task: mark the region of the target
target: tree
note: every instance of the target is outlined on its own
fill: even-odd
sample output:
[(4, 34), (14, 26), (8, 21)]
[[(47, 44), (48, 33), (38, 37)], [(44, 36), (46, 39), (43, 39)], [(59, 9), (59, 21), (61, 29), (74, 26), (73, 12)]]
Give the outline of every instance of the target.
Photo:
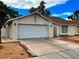
[(18, 13), (14, 10), (9, 7), (8, 8), (6, 4), (4, 4), (1, 0), (0, 3), (0, 44), (1, 42), (1, 30), (4, 25), (9, 18), (8, 15), (11, 17), (15, 17), (16, 14), (18, 17)]
[(78, 10), (74, 12), (75, 18), (75, 19), (79, 19), (79, 10)]
[(8, 7), (7, 10), (7, 12), (11, 18), (15, 18), (15, 17), (19, 16), (18, 12), (10, 7)]
[(51, 14), (49, 10), (45, 10), (46, 15), (49, 15), (50, 17)]
[(68, 16), (68, 19), (74, 20), (74, 21), (78, 19), (79, 19), (79, 10), (76, 10), (72, 15)]
[(45, 13), (44, 8), (45, 10), (45, 5), (44, 7), (45, 2), (43, 1), (41, 1), (41, 2), (37, 9), (38, 9), (39, 12), (43, 14)]
[(35, 12), (37, 10), (33, 7), (28, 11), (31, 13)]
[(42, 14), (45, 15), (50, 15), (51, 14), (49, 10), (45, 10), (45, 4), (47, 4), (43, 1), (41, 1), (39, 6), (36, 8), (32, 7), (29, 11), (31, 13), (35, 12), (36, 11), (37, 11)]
[(74, 20), (73, 17), (73, 15), (69, 16), (68, 15), (68, 19)]

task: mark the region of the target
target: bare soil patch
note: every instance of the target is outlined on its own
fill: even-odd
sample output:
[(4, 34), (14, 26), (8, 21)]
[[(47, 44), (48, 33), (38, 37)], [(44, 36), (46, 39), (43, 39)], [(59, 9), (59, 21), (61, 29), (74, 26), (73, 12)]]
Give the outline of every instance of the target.
[(75, 36), (73, 37), (61, 37), (60, 40), (71, 42), (78, 44), (79, 44), (79, 36)]
[(25, 59), (30, 57), (34, 57), (26, 51), (20, 43), (21, 42), (5, 42), (0, 44), (2, 47), (1, 49), (0, 47), (0, 59)]

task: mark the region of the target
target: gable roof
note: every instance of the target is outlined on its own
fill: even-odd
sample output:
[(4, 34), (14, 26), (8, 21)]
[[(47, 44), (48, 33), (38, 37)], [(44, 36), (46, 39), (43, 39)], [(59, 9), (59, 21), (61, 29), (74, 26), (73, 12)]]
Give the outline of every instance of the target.
[(21, 18), (27, 17), (34, 14), (38, 14), (42, 17), (51, 22), (56, 23), (64, 22), (64, 20), (60, 18), (56, 17), (49, 16), (43, 15), (42, 14), (38, 12), (35, 12), (24, 16), (22, 16), (15, 18), (11, 19), (6, 22), (6, 24), (11, 21), (17, 20)]
[(79, 20), (73, 21), (68, 21), (58, 17), (51, 16), (43, 15), (37, 11), (36, 12), (23, 16), (22, 16), (8, 20), (6, 23), (6, 24), (10, 22), (11, 21), (17, 20), (21, 18), (27, 17), (31, 15), (38, 14), (42, 17), (51, 22), (59, 24), (71, 25), (75, 25), (73, 24), (78, 25), (79, 25)]

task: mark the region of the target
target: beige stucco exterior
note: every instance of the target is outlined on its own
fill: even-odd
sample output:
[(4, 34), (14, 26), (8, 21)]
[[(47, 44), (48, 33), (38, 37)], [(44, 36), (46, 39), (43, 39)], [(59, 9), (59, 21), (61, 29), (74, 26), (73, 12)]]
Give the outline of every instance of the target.
[(38, 14), (36, 15), (32, 15), (28, 16), (18, 19), (14, 20), (12, 23), (11, 27), (8, 29), (10, 29), (9, 34), (10, 32), (10, 38), (14, 40), (17, 40), (17, 36), (18, 26), (20, 24), (26, 24), (26, 25), (30, 24), (34, 25), (32, 24), (37, 25), (47, 25), (48, 27), (48, 36), (49, 38), (53, 38), (53, 27), (52, 23), (45, 19), (39, 15)]
[(75, 34), (79, 35), (78, 31), (77, 30), (77, 26), (79, 25), (76, 25), (75, 28)]
[(4, 26), (1, 30), (1, 37), (4, 38), (8, 38), (9, 36), (9, 28), (7, 27), (4, 28)]
[(70, 36), (74, 36), (75, 34), (75, 28), (74, 27), (76, 26), (72, 25), (69, 25), (68, 28), (68, 35)]
[(79, 34), (79, 33), (77, 33), (77, 26), (75, 25), (67, 25), (68, 27), (68, 32), (66, 33), (62, 33), (61, 29), (63, 28), (61, 26), (63, 25), (59, 25), (58, 27), (57, 25), (57, 34), (58, 32), (57, 36), (63, 35), (74, 36), (75, 36), (75, 34)]
[[(61, 26), (65, 24), (57, 24), (59, 23), (53, 24), (53, 21), (50, 22), (49, 19), (46, 18), (41, 16), (42, 15), (37, 14), (33, 14), (33, 15), (24, 16), (24, 17), (17, 18), (11, 21), (13, 22), (8, 26), (7, 27), (2, 29), (2, 37), (8, 37), (14, 40), (17, 40), (18, 33), (17, 35), (18, 29), (18, 25), (21, 24), (30, 25), (28, 24), (33, 25), (42, 25), (40, 26), (44, 25), (48, 26), (48, 38), (53, 38), (55, 36), (66, 35), (70, 36), (74, 36), (76, 34), (79, 34), (79, 33), (77, 33), (77, 25), (67, 25), (68, 27), (68, 32), (66, 33), (62, 33), (61, 30), (62, 29)], [(56, 32), (55, 33), (55, 31), (56, 31)]]

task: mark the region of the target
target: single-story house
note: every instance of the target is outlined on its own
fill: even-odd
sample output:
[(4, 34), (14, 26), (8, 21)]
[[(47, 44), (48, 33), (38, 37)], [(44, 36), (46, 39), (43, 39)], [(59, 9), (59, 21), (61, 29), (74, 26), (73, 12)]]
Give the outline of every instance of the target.
[[(75, 21), (68, 20), (68, 21), (60, 18), (51, 16), (49, 17), (45, 16), (49, 19), (52, 20), (53, 26), (53, 36), (57, 36), (55, 37), (60, 36), (72, 36), (79, 35), (79, 20), (75, 20)], [(53, 23), (54, 22), (56, 23)], [(54, 34), (54, 32), (55, 32), (55, 33)]]
[[(16, 18), (8, 20), (6, 28), (7, 28), (6, 33), (6, 34), (2, 36), (8, 36), (10, 38), (15, 40), (16, 39), (29, 39), (34, 38), (32, 39), (37, 38), (53, 38), (53, 32), (52, 28), (53, 30), (53, 25), (50, 20), (45, 17), (39, 13), (37, 12), (30, 14), (26, 16), (23, 16)], [(4, 31), (3, 30), (3, 32), (4, 32)]]
[(49, 38), (49, 39), (54, 37), (61, 36), (66, 36), (64, 35), (68, 36), (72, 36), (77, 35), (79, 34), (79, 25), (78, 27), (79, 23), (78, 21), (67, 21), (63, 19), (56, 17), (43, 15), (38, 12), (33, 12), (35, 13), (28, 14), (30, 15), (22, 16), (12, 19), (8, 20), (6, 24), (7, 24), (5, 30), (3, 27), (2, 30), (2, 37), (8, 37), (14, 40), (21, 39), (28, 39), (43, 38)]

